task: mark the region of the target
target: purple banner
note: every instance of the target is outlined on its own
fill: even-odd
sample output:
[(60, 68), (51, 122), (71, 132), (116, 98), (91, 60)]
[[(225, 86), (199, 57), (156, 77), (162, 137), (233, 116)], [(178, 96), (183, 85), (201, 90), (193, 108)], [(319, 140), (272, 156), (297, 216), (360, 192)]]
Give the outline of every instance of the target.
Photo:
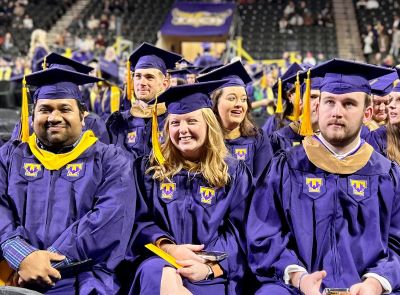
[(172, 8), (167, 17), (161, 30), (162, 35), (183, 36), (220, 36), (228, 34), (232, 21), (235, 8), (235, 4), (229, 3), (214, 4), (210, 3), (177, 2)]

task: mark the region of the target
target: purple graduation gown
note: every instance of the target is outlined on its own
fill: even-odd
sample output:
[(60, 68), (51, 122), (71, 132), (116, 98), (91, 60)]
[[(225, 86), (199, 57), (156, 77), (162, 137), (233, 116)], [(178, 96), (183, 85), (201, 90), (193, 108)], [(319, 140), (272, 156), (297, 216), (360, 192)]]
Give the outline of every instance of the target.
[(272, 148), (274, 154), (279, 151), (282, 150), (288, 150), (295, 146), (300, 145), (302, 141), (304, 138), (304, 136), (300, 135), (296, 132), (288, 125), (274, 132), (270, 135), (270, 139)]
[[(280, 123), (275, 115), (271, 115), (273, 116), (268, 117), (263, 126), (262, 125), (262, 129), (267, 136), (268, 136), (278, 129), (280, 129), (278, 125)], [(283, 119), (283, 123), (286, 127), (287, 124), (288, 126), (291, 121), (289, 119), (285, 118)]]
[(316, 167), (307, 157), (303, 146), (299, 146), (287, 151), (281, 152), (272, 159), (269, 167), (259, 178), (250, 209), (247, 226), (249, 264), (259, 281), (269, 283), (273, 278), (282, 280), (285, 268), (292, 264), (303, 266), (309, 272), (325, 269), (328, 276), (323, 280), (322, 287), (347, 288), (361, 281), (361, 276), (368, 272), (375, 273), (385, 278), (390, 282), (395, 294), (400, 290), (400, 168), (374, 151), (366, 165), (353, 174), (333, 174)]
[[(141, 192), (142, 203), (138, 207), (135, 223), (137, 227), (136, 236), (133, 240), (132, 250), (134, 259), (139, 259), (138, 255), (147, 255), (149, 251), (143, 248), (145, 244), (154, 242), (159, 238), (165, 236), (179, 244), (204, 244), (206, 250), (227, 252), (229, 256), (219, 264), (224, 270), (224, 275), (213, 280), (191, 283), (184, 278), (184, 285), (195, 294), (242, 294), (243, 283), (242, 279), (247, 268), (245, 242), (244, 223), (247, 213), (248, 202), (252, 189), (252, 177), (250, 172), (243, 162), (232, 159), (228, 160), (231, 179), (230, 183), (224, 187), (213, 190), (204, 178), (184, 170), (180, 172), (172, 178), (174, 184), (153, 180), (151, 175), (144, 175), (147, 164), (147, 158), (135, 160), (136, 182)], [(131, 292), (133, 294), (156, 294), (160, 289), (162, 267), (168, 263), (153, 257), (143, 262), (137, 271)]]
[[(106, 126), (109, 134), (110, 143), (120, 147), (128, 153), (135, 159), (141, 156), (149, 155), (152, 149), (151, 136), (152, 118), (141, 118), (132, 116), (129, 110), (122, 112), (116, 112), (110, 115), (110, 116), (106, 122)], [(164, 122), (168, 113), (166, 113), (157, 117), (159, 131), (163, 130)], [(159, 137), (160, 142), (163, 142), (163, 139)]]
[(243, 160), (249, 168), (253, 175), (256, 180), (265, 168), (273, 156), (272, 149), (269, 138), (264, 133), (261, 128), (256, 136), (246, 137), (243, 136), (235, 139), (226, 139), (225, 141), (226, 145), (232, 156), (239, 160)]
[[(119, 148), (98, 142), (90, 147), (71, 163), (83, 164), (74, 170), (68, 169), (68, 165), (58, 170), (51, 171), (44, 168), (31, 152), (28, 144), (17, 141), (11, 141), (0, 149), (0, 244), (11, 238), (18, 236), (36, 248), (44, 250), (51, 246), (72, 260), (80, 261), (91, 258), (95, 264), (91, 271), (83, 272), (74, 277), (62, 279), (56, 283), (55, 287), (45, 291), (49, 294), (117, 294), (120, 285), (114, 274), (115, 267), (124, 259), (134, 221), (136, 198), (133, 187), (132, 163)], [(33, 164), (38, 165), (35, 169), (28, 167)]]
[(381, 126), (381, 127), (373, 131), (371, 131), (365, 139), (375, 150), (376, 151), (386, 157), (387, 157), (387, 130), (386, 126)]

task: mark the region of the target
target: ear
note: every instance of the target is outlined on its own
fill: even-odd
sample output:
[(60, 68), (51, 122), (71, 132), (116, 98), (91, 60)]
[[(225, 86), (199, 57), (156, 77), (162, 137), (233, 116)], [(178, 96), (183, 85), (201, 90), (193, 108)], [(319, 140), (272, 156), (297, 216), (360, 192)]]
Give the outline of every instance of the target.
[(170, 79), (167, 77), (166, 76), (163, 80), (162, 85), (163, 89), (165, 90), (169, 88), (170, 86)]
[(363, 121), (364, 123), (370, 121), (372, 118), (373, 110), (372, 106), (368, 106), (368, 108), (367, 106), (364, 112), (364, 116)]

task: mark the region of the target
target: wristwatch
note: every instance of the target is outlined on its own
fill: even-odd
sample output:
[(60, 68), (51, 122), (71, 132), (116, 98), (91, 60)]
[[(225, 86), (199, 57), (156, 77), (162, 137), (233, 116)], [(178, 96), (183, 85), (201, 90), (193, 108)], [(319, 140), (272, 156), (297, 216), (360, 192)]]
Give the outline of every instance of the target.
[(208, 266), (209, 270), (207, 275), (205, 279), (206, 280), (213, 280), (214, 278), (214, 273), (211, 266), (207, 264), (206, 265)]

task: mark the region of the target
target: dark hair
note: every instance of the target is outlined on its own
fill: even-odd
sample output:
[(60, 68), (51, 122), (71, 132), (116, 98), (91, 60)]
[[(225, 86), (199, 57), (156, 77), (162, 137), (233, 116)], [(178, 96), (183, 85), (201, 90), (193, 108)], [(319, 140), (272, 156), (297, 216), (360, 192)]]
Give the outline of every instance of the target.
[(285, 102), (285, 106), (284, 111), (282, 114), (275, 114), (276, 119), (277, 117), (278, 122), (276, 130), (277, 130), (285, 126), (286, 124), (285, 119), (293, 113), (294, 106), (289, 99), (290, 96), (294, 93), (295, 93), (295, 87), (292, 87), (292, 88), (284, 92), (283, 93), (283, 101)]
[[(250, 112), (251, 110), (251, 104), (248, 98), (247, 100), (247, 106), (248, 106), (246, 114), (243, 121), (240, 124), (240, 132), (242, 136), (255, 136), (258, 134), (258, 130)], [(213, 111), (216, 116), (220, 126), (223, 126), (222, 121), (218, 112), (218, 102), (221, 96), (222, 96), (223, 88), (222, 88), (215, 91), (211, 94), (211, 96), (213, 103)], [(246, 94), (247, 96), (247, 92), (246, 90)]]

